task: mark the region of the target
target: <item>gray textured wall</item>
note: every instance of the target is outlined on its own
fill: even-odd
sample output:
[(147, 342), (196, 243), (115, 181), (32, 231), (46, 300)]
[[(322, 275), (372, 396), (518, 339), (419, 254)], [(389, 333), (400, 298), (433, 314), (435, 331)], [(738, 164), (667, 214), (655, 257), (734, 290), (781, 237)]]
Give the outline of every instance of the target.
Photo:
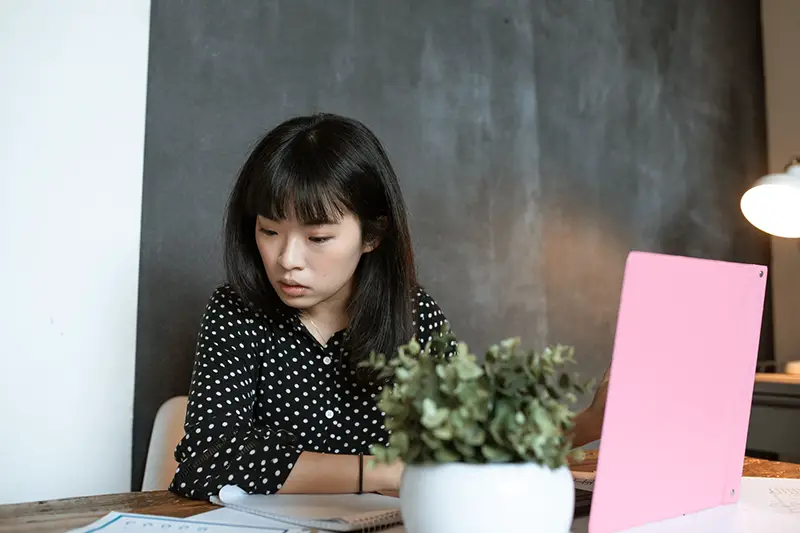
[[(750, 181), (765, 171), (764, 116), (758, 0), (464, 1), (269, 1), (153, 0), (145, 171), (135, 417), (134, 479), (139, 482), (153, 417), (160, 402), (187, 391), (199, 318), (211, 289), (221, 281), (220, 234), (223, 207), (235, 174), (257, 136), (287, 116), (321, 110), (351, 115), (369, 124), (384, 141), (400, 175), (410, 208), (421, 277), (464, 339), (480, 348), (505, 336), (522, 335), (529, 345), (560, 342), (576, 345), (582, 371), (597, 377), (610, 360), (623, 265), (629, 249), (637, 249), (747, 262), (769, 262), (768, 240), (748, 225), (738, 211), (738, 199)], [(765, 329), (764, 350), (769, 351), (771, 339)]]

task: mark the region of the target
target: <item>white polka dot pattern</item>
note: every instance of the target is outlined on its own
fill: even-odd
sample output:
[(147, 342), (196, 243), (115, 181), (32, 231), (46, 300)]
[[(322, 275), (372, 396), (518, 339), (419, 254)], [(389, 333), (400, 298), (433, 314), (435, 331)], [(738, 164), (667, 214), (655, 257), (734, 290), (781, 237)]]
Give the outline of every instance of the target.
[[(388, 436), (383, 423), (383, 416), (376, 404), (380, 389), (376, 384), (359, 385), (344, 360), (346, 354), (342, 347), (344, 332), (336, 332), (324, 346), (317, 342), (295, 315), (274, 319), (249, 307), (230, 286), (223, 285), (213, 293), (202, 318), (188, 402), (184, 436), (174, 452), (179, 465), (169, 489), (174, 492), (194, 499), (206, 499), (226, 484), (235, 484), (250, 493), (271, 494), (279, 490), (303, 450), (333, 454), (367, 454), (372, 443), (385, 442)], [(436, 302), (420, 288), (417, 295), (417, 339), (424, 344), (447, 320)]]

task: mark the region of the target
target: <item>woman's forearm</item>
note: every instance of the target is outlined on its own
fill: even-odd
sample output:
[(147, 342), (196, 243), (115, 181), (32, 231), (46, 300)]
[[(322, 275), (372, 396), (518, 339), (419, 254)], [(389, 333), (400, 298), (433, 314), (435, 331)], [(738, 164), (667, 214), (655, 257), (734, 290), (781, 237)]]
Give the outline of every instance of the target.
[(574, 419), (574, 425), (570, 435), (572, 439), (573, 446), (578, 447), (583, 446), (600, 438), (602, 421), (601, 422), (593, 411), (587, 409), (578, 413)]
[(610, 365), (606, 370), (598, 386), (591, 403), (588, 407), (576, 415), (573, 428), (571, 432), (572, 442), (575, 447), (579, 447), (598, 440), (601, 438), (602, 429), (606, 402), (610, 378)]
[[(359, 488), (359, 457), (355, 455), (338, 455), (304, 451), (300, 455), (290, 474), (279, 491), (283, 494), (296, 493), (294, 494), (356, 493)], [(398, 462), (392, 465), (378, 465), (371, 467), (367, 466), (373, 457), (364, 455), (363, 460), (363, 492), (378, 492), (398, 490), (403, 469), (402, 463)]]

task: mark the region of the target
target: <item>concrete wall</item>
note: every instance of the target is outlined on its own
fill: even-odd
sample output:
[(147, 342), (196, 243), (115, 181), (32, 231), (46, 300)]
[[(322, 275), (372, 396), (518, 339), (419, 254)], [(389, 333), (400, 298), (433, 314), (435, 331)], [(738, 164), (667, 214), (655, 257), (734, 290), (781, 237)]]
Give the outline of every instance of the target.
[[(187, 391), (200, 315), (212, 288), (222, 280), (220, 238), (222, 211), (234, 176), (257, 136), (287, 116), (323, 109), (363, 119), (383, 139), (400, 176), (410, 208), (421, 277), (463, 338), (478, 350), (503, 337), (520, 334), (529, 345), (560, 342), (576, 345), (581, 371), (597, 378), (610, 360), (623, 266), (628, 250), (637, 249), (768, 264), (770, 241), (742, 218), (738, 200), (751, 182), (767, 170), (759, 2), (755, 0), (703, 0), (691, 2), (647, 2), (628, 0), (582, 2), (454, 0), (438, 1), (237, 1), (235, 5), (207, 0), (180, 2), (159, 0), (153, 3), (143, 213), (134, 451), (134, 484), (139, 480), (153, 415), (162, 401)], [(771, 323), (767, 312), (761, 357), (771, 356)]]

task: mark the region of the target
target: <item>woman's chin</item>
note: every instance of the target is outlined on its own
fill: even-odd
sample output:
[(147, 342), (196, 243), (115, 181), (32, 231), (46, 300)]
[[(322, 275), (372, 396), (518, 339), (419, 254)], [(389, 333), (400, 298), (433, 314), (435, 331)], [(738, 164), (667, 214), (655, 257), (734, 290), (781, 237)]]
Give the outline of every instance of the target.
[(301, 310), (310, 308), (318, 302), (311, 295), (293, 296), (286, 295), (281, 290), (276, 290), (279, 297), (284, 304), (290, 307)]

